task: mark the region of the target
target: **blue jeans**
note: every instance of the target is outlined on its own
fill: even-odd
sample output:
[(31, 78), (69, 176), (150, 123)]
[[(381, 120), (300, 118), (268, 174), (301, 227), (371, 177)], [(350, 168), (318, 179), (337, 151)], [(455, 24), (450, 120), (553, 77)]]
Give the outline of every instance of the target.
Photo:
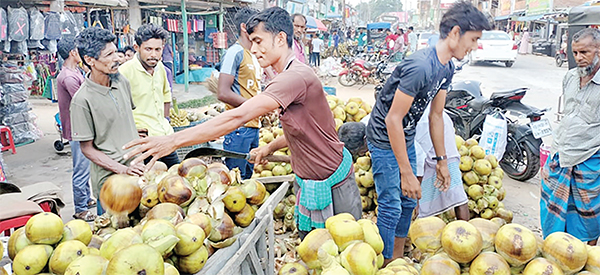
[[(371, 154), (373, 174), (377, 195), (378, 206), (377, 221), (377, 225), (384, 243), (384, 249), (382, 253), (385, 259), (391, 259), (393, 256), (395, 237), (402, 238), (406, 237), (410, 226), (413, 211), (417, 204), (417, 200), (402, 195), (401, 188), (401, 172), (395, 156), (393, 150), (389, 149), (380, 149), (368, 142), (368, 147)], [(416, 172), (416, 156), (414, 144), (408, 144), (407, 151), (412, 170)]]
[[(226, 135), (224, 140), (223, 149), (241, 153), (249, 153), (251, 149), (258, 147), (259, 137), (259, 129), (257, 128), (241, 127)], [(248, 179), (252, 177), (254, 165), (243, 159), (226, 158), (225, 160), (226, 166), (230, 169), (237, 167), (240, 169), (242, 179)]]
[(79, 213), (88, 210), (88, 204), (89, 200), (90, 202), (91, 192), (89, 184), (90, 174), (90, 162), (83, 154), (80, 147), (80, 142), (76, 141), (70, 141), (73, 165), (72, 183), (73, 195), (73, 200), (75, 208), (75, 213)]

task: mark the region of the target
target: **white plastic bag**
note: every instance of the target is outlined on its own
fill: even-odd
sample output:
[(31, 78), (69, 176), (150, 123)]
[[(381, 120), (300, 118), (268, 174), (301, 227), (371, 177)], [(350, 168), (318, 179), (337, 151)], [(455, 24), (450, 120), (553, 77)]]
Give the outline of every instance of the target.
[(484, 122), (482, 133), (481, 137), (479, 141), (479, 145), (485, 150), (486, 155), (494, 155), (500, 161), (506, 149), (507, 141), (507, 122), (505, 118), (499, 113), (492, 115), (487, 115)]

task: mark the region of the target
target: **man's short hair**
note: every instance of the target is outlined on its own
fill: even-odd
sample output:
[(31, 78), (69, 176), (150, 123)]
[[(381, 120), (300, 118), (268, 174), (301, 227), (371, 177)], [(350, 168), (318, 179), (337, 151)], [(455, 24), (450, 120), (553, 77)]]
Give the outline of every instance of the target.
[(57, 48), (58, 53), (63, 60), (67, 60), (69, 57), (70, 52), (76, 48), (75, 38), (69, 36), (65, 36), (58, 41)]
[(440, 32), (440, 38), (445, 39), (451, 31), (454, 26), (460, 26), (460, 34), (462, 35), (468, 31), (478, 31), (489, 30), (491, 29), (491, 25), (488, 19), (485, 15), (469, 2), (463, 1), (458, 1), (452, 5), (452, 6), (442, 17), (439, 28)]
[(116, 42), (116, 37), (113, 33), (108, 30), (97, 27), (85, 28), (77, 37), (76, 42), (77, 48), (80, 56), (83, 62), (86, 66), (91, 67), (86, 62), (84, 57), (87, 56), (98, 59), (101, 52), (106, 48), (107, 44)]
[(141, 46), (142, 43), (147, 41), (151, 39), (159, 39), (163, 41), (166, 41), (169, 35), (168, 32), (161, 27), (150, 23), (149, 24), (145, 24), (139, 27), (134, 36), (137, 46)]
[(408, 29), (412, 31), (413, 29), (414, 31), (414, 27), (413, 26), (409, 26)]
[(126, 52), (125, 48), (119, 48), (117, 51), (117, 52), (125, 54)]
[(292, 22), (294, 21), (296, 17), (302, 17), (306, 25), (307, 21), (306, 17), (302, 14), (298, 13), (296, 13), (291, 16)]
[(125, 46), (123, 49), (125, 54), (127, 51), (133, 51), (131, 52), (136, 53), (136, 51), (134, 47), (132, 46)]
[(342, 124), (338, 130), (338, 135), (339, 139), (343, 142), (345, 147), (349, 150), (352, 155), (358, 155), (363, 148), (365, 148), (366, 141), (365, 140), (366, 130), (366, 126), (361, 122), (350, 122)]
[(245, 7), (237, 11), (234, 17), (234, 21), (237, 33), (240, 33), (241, 29), (240, 25), (244, 23), (245, 25), (251, 17), (259, 13), (260, 12), (256, 9), (249, 7)]
[(578, 42), (583, 39), (587, 37), (591, 37), (593, 42), (597, 47), (600, 46), (600, 30), (595, 28), (586, 28), (579, 31), (573, 35), (572, 41), (574, 42)]
[(281, 8), (277, 7), (272, 7), (262, 11), (250, 18), (247, 24), (247, 30), (249, 34), (252, 34), (257, 26), (262, 22), (265, 31), (270, 33), (275, 36), (281, 32), (285, 33), (287, 37), (287, 43), (289, 48), (291, 48), (293, 44), (293, 24), (287, 11)]

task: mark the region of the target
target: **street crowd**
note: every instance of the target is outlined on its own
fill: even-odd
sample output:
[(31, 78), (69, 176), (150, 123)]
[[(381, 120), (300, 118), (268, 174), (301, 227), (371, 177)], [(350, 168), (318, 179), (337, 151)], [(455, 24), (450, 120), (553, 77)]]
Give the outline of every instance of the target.
[[(378, 96), (369, 119), (363, 123), (348, 123), (337, 132), (329, 107), (321, 82), (310, 65), (318, 66), (325, 43), (321, 34), (305, 41), (306, 17), (275, 7), (259, 11), (246, 7), (239, 10), (233, 19), (240, 38), (223, 55), (218, 81), (217, 98), (227, 104), (228, 111), (202, 124), (177, 132), (168, 124), (171, 105), (172, 52), (165, 55), (168, 33), (158, 25), (146, 24), (136, 30), (134, 47), (120, 50), (115, 46), (115, 36), (110, 31), (95, 27), (85, 29), (75, 39), (58, 41), (58, 52), (65, 61), (58, 78), (58, 97), (65, 138), (70, 140), (73, 159), (73, 192), (76, 218), (90, 221), (103, 212), (102, 206), (91, 199), (91, 193), (98, 195), (104, 181), (112, 174), (141, 175), (158, 160), (170, 166), (180, 163), (175, 149), (224, 137), (223, 148), (252, 155), (253, 161), (226, 159), (227, 167), (239, 167), (244, 180), (252, 176), (254, 163), (264, 163), (263, 158), (286, 146), (291, 152), (291, 164), (296, 177), (294, 189), (298, 197), (296, 219), (301, 239), (314, 228), (322, 228), (326, 219), (338, 213), (349, 213), (359, 220), (362, 211), (360, 194), (354, 178), (353, 155), (368, 150), (371, 155), (378, 202), (377, 225), (385, 245), (383, 255), (387, 262), (403, 256), (405, 242), (413, 211), (424, 192), (448, 193), (454, 199), (431, 213), (455, 207), (460, 220), (469, 218), (457, 160), (452, 123), (444, 114), (446, 92), (455, 74), (452, 58), (461, 60), (476, 48), (482, 32), (492, 28), (490, 22), (476, 7), (466, 2), (457, 2), (443, 15), (438, 34), (427, 48), (417, 51), (414, 29), (387, 31), (385, 44), (391, 51), (408, 53), (389, 78)], [(565, 117), (554, 132), (553, 154), (542, 168), (541, 220), (544, 237), (558, 230), (594, 244), (600, 235), (600, 97), (600, 30), (587, 28), (573, 35), (572, 48), (577, 67), (568, 71), (563, 80)], [(259, 116), (279, 111), (280, 122), (285, 134), (267, 145), (258, 147)], [(367, 45), (364, 31), (350, 32), (359, 45)], [(335, 29), (329, 35), (334, 47), (338, 46), (340, 34)], [(260, 84), (265, 76), (270, 80), (263, 90)], [(89, 210), (95, 204), (98, 211)]]

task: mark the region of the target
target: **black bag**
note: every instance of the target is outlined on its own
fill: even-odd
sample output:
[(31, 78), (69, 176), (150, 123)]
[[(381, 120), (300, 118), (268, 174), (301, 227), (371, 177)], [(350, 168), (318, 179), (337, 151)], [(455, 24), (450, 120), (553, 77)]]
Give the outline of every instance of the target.
[(23, 8), (14, 9), (8, 6), (9, 37), (9, 40), (14, 41), (20, 42), (24, 41), (29, 38), (29, 17), (26, 10)]
[(1, 8), (0, 9), (0, 41), (4, 41), (8, 40), (8, 31), (7, 33), (8, 27), (8, 23), (7, 14), (5, 10)]
[(29, 11), (30, 19), (30, 34), (29, 39), (32, 40), (40, 40), (44, 39), (44, 18), (40, 11), (39, 10), (35, 8), (31, 8)]
[(59, 14), (55, 12), (48, 12), (45, 18), (45, 31), (44, 35), (45, 39), (52, 40), (57, 40), (61, 38), (62, 36), (62, 32), (61, 30), (62, 24), (60, 20), (60, 14)]

